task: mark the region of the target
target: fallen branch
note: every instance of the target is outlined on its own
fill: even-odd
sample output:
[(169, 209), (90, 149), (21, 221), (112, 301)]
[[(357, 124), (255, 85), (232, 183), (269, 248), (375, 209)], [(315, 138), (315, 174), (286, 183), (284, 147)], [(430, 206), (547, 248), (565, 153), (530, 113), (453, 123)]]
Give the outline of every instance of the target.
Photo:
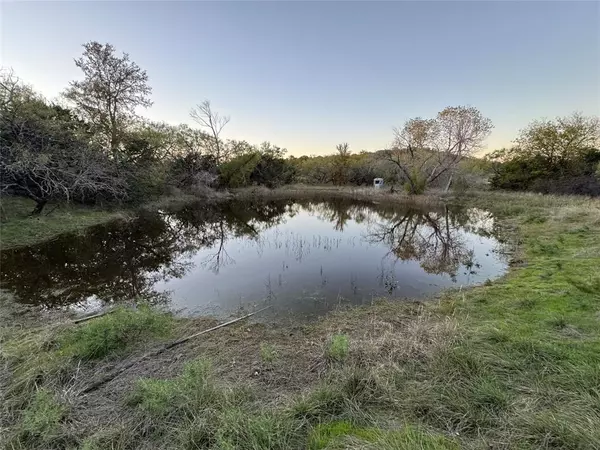
[(53, 212), (60, 206), (58, 205), (56, 205), (56, 206), (44, 215), (48, 216)]
[(78, 319), (73, 319), (73, 323), (77, 324), (96, 318), (101, 317), (108, 314), (112, 313), (116, 310), (115, 309), (111, 309), (103, 312), (83, 317)]
[(112, 380), (125, 371), (145, 359), (156, 356), (176, 346), (186, 342), (196, 337), (227, 326), (243, 320), (270, 308), (273, 305), (271, 305), (240, 317), (232, 320), (194, 334), (169, 343), (159, 348), (145, 354), (139, 358), (134, 360), (107, 374), (103, 377), (92, 383), (79, 392), (82, 394), (86, 394), (97, 389), (106, 383)]

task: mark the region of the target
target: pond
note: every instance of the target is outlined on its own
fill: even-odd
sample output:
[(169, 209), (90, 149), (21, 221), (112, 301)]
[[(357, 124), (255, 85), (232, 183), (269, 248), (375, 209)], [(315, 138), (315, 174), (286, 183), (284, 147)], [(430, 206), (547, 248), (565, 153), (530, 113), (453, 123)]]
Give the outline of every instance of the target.
[(232, 202), (209, 208), (194, 203), (177, 211), (143, 212), (138, 219), (95, 227), (80, 235), (64, 235), (55, 240), (31, 247), (5, 251), (0, 254), (1, 287), (12, 292), (20, 302), (41, 305), (47, 308), (64, 307), (85, 311), (111, 303), (141, 299), (163, 304), (183, 315), (208, 314), (226, 316), (240, 309), (252, 309), (265, 303), (273, 305), (272, 310), (287, 314), (316, 315), (347, 304), (367, 304), (381, 296), (404, 298), (424, 297), (446, 288), (477, 284), (501, 275), (507, 267), (500, 243), (494, 238), (495, 223), (491, 213), (477, 209), (450, 209), (445, 207), (427, 210), (337, 199), (328, 201), (297, 201)]

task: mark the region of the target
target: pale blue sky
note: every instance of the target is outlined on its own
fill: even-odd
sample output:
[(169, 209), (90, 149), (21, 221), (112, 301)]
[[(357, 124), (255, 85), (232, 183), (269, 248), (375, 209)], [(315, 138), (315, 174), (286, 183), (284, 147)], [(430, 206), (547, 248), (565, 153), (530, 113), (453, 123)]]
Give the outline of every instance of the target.
[(1, 4), (1, 65), (13, 68), (19, 76), (51, 98), (59, 94), (70, 80), (81, 76), (72, 59), (80, 55), (82, 43), (92, 40), (111, 43), (147, 70), (153, 90), (154, 106), (145, 113), (150, 119), (190, 123), (189, 108), (206, 98), (211, 100), (215, 109), (232, 117), (224, 136), (257, 143), (267, 140), (288, 148), (292, 154), (332, 153), (339, 142), (348, 141), (354, 151), (380, 149), (391, 141), (392, 127), (413, 116), (433, 116), (446, 105), (470, 104), (479, 108), (497, 126), (488, 142), (489, 150), (510, 143), (519, 128), (536, 118), (570, 114), (573, 110), (600, 116), (600, 2), (487, 2), (284, 2), (69, 2), (10, 2)]

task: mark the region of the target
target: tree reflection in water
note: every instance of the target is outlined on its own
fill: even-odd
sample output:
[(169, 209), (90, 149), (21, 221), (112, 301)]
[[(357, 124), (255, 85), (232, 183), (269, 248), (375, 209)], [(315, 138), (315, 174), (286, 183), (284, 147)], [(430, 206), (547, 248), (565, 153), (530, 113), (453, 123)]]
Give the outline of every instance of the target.
[(390, 253), (394, 255), (401, 260), (415, 260), (420, 262), (420, 266), (428, 273), (437, 274), (448, 274), (452, 277), (456, 276), (457, 269), (462, 265), (472, 271), (475, 266), (473, 249), (468, 249), (464, 241), (464, 233), (459, 214), (451, 214), (446, 207), (443, 211), (431, 212), (423, 212), (415, 210), (408, 210), (381, 223), (373, 224), (367, 238), (371, 243), (378, 242), (386, 244), (390, 249)]
[[(260, 239), (264, 231), (285, 222), (303, 210), (332, 225), (339, 232), (344, 231), (350, 222), (363, 225), (367, 231), (361, 238), (371, 245), (384, 245), (395, 260), (416, 260), (427, 273), (455, 276), (460, 266), (474, 271), (478, 265), (473, 259), (473, 250), (468, 248), (464, 238), (465, 230), (481, 235), (493, 234), (493, 222), (487, 213), (477, 210), (450, 211), (446, 209), (423, 211), (339, 199), (331, 201), (290, 201), (230, 203), (210, 208), (197, 204), (174, 211), (144, 212), (137, 220), (96, 227), (83, 235), (64, 235), (53, 241), (27, 248), (5, 251), (0, 254), (2, 288), (11, 290), (20, 301), (48, 306), (65, 305), (95, 299), (109, 302), (136, 299), (143, 299), (157, 303), (168, 302), (169, 294), (155, 290), (156, 282), (185, 277), (195, 266), (194, 259), (200, 249), (210, 249), (198, 263), (202, 268), (218, 273), (220, 269), (236, 262), (227, 252), (227, 241), (238, 237), (254, 241), (259, 252), (267, 244)], [(313, 236), (313, 242), (291, 243), (298, 260), (302, 260), (302, 253), (310, 250), (311, 245), (322, 245), (320, 238)], [(394, 284), (393, 277), (382, 274), (383, 283), (392, 291)], [(276, 246), (282, 243), (268, 242)], [(330, 240), (323, 245), (332, 245)]]
[(37, 246), (5, 251), (0, 254), (1, 280), (2, 288), (11, 290), (20, 301), (48, 306), (66, 305), (96, 298), (108, 301), (143, 299), (156, 303), (167, 301), (169, 296), (152, 288), (157, 281), (183, 277), (193, 266), (191, 258), (200, 248), (215, 248), (215, 253), (202, 263), (208, 268), (217, 272), (225, 264), (231, 262), (231, 258), (226, 254), (224, 244), (227, 239), (245, 236), (255, 239), (263, 228), (274, 226), (283, 220), (288, 204), (258, 204), (242, 207), (233, 203), (221, 207), (207, 208), (197, 205), (191, 205), (175, 212), (142, 212), (137, 220), (95, 227), (83, 235), (64, 235), (55, 240)]

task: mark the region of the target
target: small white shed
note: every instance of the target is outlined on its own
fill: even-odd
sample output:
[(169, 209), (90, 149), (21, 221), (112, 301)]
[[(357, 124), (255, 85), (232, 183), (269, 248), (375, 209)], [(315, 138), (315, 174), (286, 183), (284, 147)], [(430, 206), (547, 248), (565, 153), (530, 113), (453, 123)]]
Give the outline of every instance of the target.
[(383, 178), (374, 178), (373, 183), (374, 188), (379, 188), (383, 187), (384, 183), (384, 182)]

